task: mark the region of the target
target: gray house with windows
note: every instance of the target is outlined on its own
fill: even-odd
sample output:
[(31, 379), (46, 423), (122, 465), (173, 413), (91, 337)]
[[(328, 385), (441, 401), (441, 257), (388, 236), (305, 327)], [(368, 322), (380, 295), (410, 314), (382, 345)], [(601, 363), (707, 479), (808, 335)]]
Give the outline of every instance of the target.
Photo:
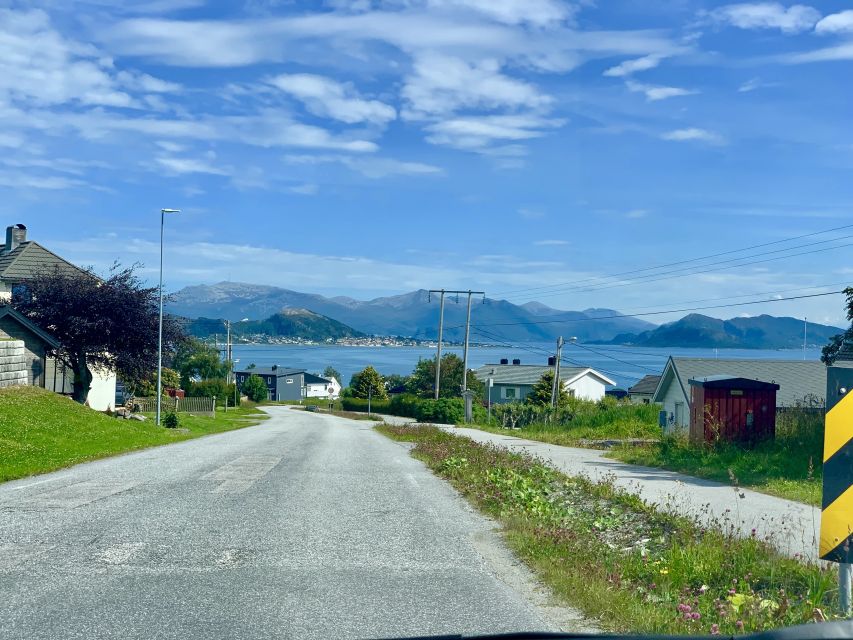
[(301, 400), (304, 396), (304, 389), (306, 372), (301, 369), (285, 368), (274, 364), (271, 368), (259, 367), (235, 372), (236, 381), (239, 388), (249, 376), (254, 375), (258, 376), (266, 383), (270, 400), (278, 401), (285, 400)]

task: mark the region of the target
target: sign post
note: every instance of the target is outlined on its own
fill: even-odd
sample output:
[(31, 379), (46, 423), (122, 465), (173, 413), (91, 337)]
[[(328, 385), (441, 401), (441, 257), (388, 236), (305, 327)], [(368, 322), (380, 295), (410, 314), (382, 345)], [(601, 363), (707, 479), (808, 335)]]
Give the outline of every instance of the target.
[(828, 367), (827, 372), (827, 387), (823, 466), (823, 491), (819, 554), (821, 559), (839, 563), (839, 603), (842, 615), (851, 616), (851, 569), (853, 538), (853, 392), (853, 367)]

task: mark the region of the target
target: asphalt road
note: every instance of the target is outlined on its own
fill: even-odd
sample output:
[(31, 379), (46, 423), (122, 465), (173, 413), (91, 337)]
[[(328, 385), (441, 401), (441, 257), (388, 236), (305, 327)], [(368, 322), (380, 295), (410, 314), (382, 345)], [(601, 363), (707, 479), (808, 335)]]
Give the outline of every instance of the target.
[(498, 543), (493, 524), (475, 513), (450, 488), (409, 456), (406, 448), (370, 430), (370, 424), (273, 407), (271, 420), (258, 426), (73, 467), (63, 471), (0, 485), (0, 626), (3, 638), (360, 638), (584, 628), (567, 610), (547, 607), (547, 597), (532, 586), (529, 576)]

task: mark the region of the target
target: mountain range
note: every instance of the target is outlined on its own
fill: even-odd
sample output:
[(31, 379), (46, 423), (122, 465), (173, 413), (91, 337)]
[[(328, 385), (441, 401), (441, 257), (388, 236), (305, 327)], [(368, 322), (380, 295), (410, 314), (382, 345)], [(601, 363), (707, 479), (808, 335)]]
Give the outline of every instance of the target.
[[(187, 317), (221, 318), (236, 321), (246, 318), (253, 320), (264, 319), (285, 309), (305, 309), (338, 321), (366, 334), (432, 339), (437, 338), (439, 297), (422, 290), (364, 301), (346, 297), (327, 297), (270, 286), (230, 282), (221, 282), (217, 284), (189, 286), (171, 295), (167, 308), (170, 313)], [(608, 340), (621, 333), (638, 333), (654, 328), (652, 324), (639, 319), (623, 316), (611, 309), (588, 309), (584, 311), (561, 311), (536, 302), (519, 306), (504, 300), (479, 299), (472, 304), (472, 324), (485, 325), (483, 333), (471, 335), (473, 342), (553, 340), (560, 335), (577, 337), (581, 341)], [(463, 339), (467, 296), (449, 296), (445, 297), (444, 338), (454, 342)]]
[[(328, 297), (271, 286), (229, 282), (211, 285), (196, 285), (183, 288), (170, 296), (168, 307), (170, 313), (191, 318), (214, 318), (241, 321), (241, 331), (302, 337), (312, 339), (356, 336), (361, 334), (432, 339), (437, 337), (439, 297), (422, 290), (364, 301), (342, 296)], [(798, 348), (802, 346), (803, 322), (799, 319), (765, 315), (722, 320), (693, 313), (677, 321), (658, 326), (607, 308), (593, 308), (580, 311), (558, 310), (536, 301), (516, 305), (505, 300), (479, 299), (472, 306), (472, 342), (517, 342), (550, 341), (561, 335), (566, 338), (575, 337), (581, 342), (659, 347), (748, 348)], [(457, 341), (463, 339), (467, 297), (446, 295), (443, 339)], [(827, 344), (829, 337), (843, 331), (831, 326), (808, 323), (808, 343), (815, 345)]]
[[(249, 320), (233, 322), (231, 326), (232, 335), (236, 338), (248, 336), (295, 337), (309, 340), (322, 341), (328, 339), (363, 337), (364, 334), (338, 321), (305, 309), (285, 309), (262, 320)], [(203, 338), (215, 334), (223, 335), (227, 332), (225, 320), (202, 317), (187, 320), (185, 327), (188, 334)]]
[[(681, 319), (638, 334), (621, 334), (608, 341), (598, 341), (604, 344), (616, 344), (649, 347), (722, 348), (786, 349), (803, 347), (804, 321), (798, 318), (763, 315), (752, 317), (739, 317), (723, 320), (693, 313)], [(844, 331), (836, 327), (807, 322), (806, 339), (808, 344), (821, 346), (827, 344), (831, 337)]]

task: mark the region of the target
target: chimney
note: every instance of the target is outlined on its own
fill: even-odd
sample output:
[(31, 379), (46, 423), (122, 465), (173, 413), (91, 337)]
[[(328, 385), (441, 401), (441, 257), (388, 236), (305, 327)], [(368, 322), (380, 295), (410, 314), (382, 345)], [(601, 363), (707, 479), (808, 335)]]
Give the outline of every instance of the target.
[(513, 365), (519, 365), (521, 364), (521, 360), (516, 358), (517, 359), (513, 359), (512, 362)]
[(556, 364), (556, 357), (554, 356), (549, 356), (547, 361), (549, 367), (554, 367)]
[(27, 229), (25, 225), (21, 224), (17, 224), (12, 226), (7, 227), (5, 245), (3, 251), (4, 255), (10, 253), (16, 249), (20, 244), (26, 241), (26, 233)]
[(275, 364), (270, 368), (274, 371), (276, 371), (278, 369), (278, 365), (276, 364)]
[(509, 360), (506, 358), (501, 358), (499, 363), (502, 365), (506, 365), (509, 364)]

